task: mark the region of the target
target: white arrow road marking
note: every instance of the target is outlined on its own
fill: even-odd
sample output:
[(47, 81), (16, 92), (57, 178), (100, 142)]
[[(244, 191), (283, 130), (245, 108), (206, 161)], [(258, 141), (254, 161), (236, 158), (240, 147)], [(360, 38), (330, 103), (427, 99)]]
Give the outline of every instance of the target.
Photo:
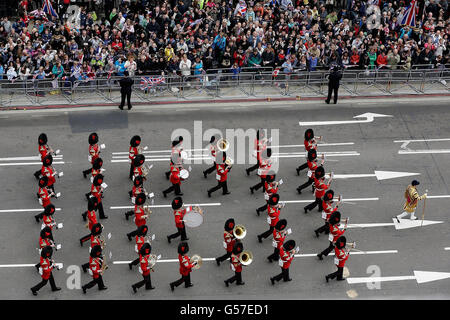
[(380, 277), (357, 277), (353, 278), (353, 277), (346, 279), (349, 284), (367, 283), (393, 281), (416, 280), (418, 284), (425, 283), (450, 278), (450, 272), (441, 272), (419, 271), (414, 271), (414, 276), (402, 276)]
[[(333, 178), (336, 179), (362, 178), (371, 177), (376, 177), (378, 181), (379, 180), (383, 180), (397, 178), (411, 176), (420, 175), (420, 173), (401, 172), (387, 171), (379, 171), (375, 170), (373, 174), (333, 174)], [(328, 178), (331, 176), (328, 174), (324, 175)]]
[[(19, 212), (41, 212), (43, 211), (43, 207), (42, 209), (12, 209), (0, 210), (0, 213), (4, 213)], [(61, 208), (57, 208), (54, 210), (59, 211), (61, 210)]]
[(450, 141), (450, 138), (438, 138), (436, 139), (427, 139), (405, 140), (394, 140), (394, 143), (403, 143), (400, 147), (401, 150), (398, 151), (398, 154), (437, 154), (450, 153), (450, 149), (425, 149), (413, 150), (408, 147), (408, 145), (412, 142), (435, 142)]
[[(350, 252), (350, 255), (362, 255), (383, 254), (387, 254), (398, 253), (398, 250), (377, 250), (379, 251), (374, 251), (354, 252)], [(305, 257), (317, 257), (317, 253), (312, 253), (308, 254), (296, 254), (293, 256), (302, 258)], [(164, 262), (168, 263), (175, 262), (179, 262), (179, 260), (177, 259), (160, 259), (162, 260), (158, 260), (158, 262)], [(131, 260), (129, 261), (113, 261), (113, 264), (117, 264), (119, 265), (123, 264), (127, 264), (131, 262)], [(215, 261), (215, 258), (202, 258), (203, 261)], [(335, 254), (330, 252), (329, 256), (333, 256)]]
[(327, 125), (346, 124), (367, 123), (373, 122), (375, 117), (393, 117), (392, 115), (388, 115), (372, 113), (366, 113), (352, 117), (356, 119), (361, 118), (367, 118), (364, 120), (356, 120), (334, 121), (317, 121), (303, 122), (299, 122), (300, 127), (301, 126), (310, 126)]
[[(347, 228), (364, 228), (379, 227), (394, 226), (396, 230), (400, 230), (423, 226), (443, 223), (443, 221), (439, 221), (423, 220), (423, 224), (422, 225), (422, 220), (400, 219), (400, 223), (398, 223), (396, 218), (393, 218), (393, 223), (376, 223), (354, 224), (348, 224)], [(340, 228), (344, 227), (345, 226), (341, 225)]]
[(437, 154), (450, 153), (450, 149), (424, 149), (422, 150), (400, 150), (399, 149), (398, 154)]
[[(221, 203), (202, 203), (198, 204), (184, 204), (184, 206), (198, 206), (202, 207), (213, 206), (221, 206)], [(111, 210), (126, 209), (134, 208), (134, 206), (114, 206), (110, 207)], [(167, 205), (150, 205), (147, 207), (154, 208), (171, 208), (171, 205), (169, 204)]]

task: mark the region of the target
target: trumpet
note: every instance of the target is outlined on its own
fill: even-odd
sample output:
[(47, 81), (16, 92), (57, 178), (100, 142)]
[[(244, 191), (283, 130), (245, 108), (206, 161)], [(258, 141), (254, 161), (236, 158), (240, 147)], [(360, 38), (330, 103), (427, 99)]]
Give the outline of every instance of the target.
[(148, 174), (150, 170), (153, 166), (154, 165), (146, 166), (144, 163), (143, 168), (143, 176), (145, 179)]
[(247, 266), (251, 264), (253, 260), (253, 254), (249, 251), (243, 251), (239, 256), (238, 258), (240, 263), (243, 265)]
[(247, 231), (245, 227), (242, 225), (236, 225), (233, 229), (233, 234), (236, 239), (243, 239), (246, 235)]
[(202, 264), (202, 259), (200, 255), (196, 254), (195, 254), (191, 257), (190, 262), (191, 263), (195, 264), (194, 265), (192, 269), (196, 270), (200, 268)]
[(217, 146), (218, 150), (224, 152), (228, 150), (230, 146), (230, 144), (226, 139), (222, 138), (217, 141)]
[(143, 207), (144, 211), (148, 214), (146, 215), (150, 215), (152, 212), (149, 207), (150, 206), (145, 206)]
[(106, 259), (102, 258), (100, 258), (102, 263), (100, 274), (104, 275), (103, 274), (103, 272), (107, 269), (108, 269), (109, 266), (106, 263)]

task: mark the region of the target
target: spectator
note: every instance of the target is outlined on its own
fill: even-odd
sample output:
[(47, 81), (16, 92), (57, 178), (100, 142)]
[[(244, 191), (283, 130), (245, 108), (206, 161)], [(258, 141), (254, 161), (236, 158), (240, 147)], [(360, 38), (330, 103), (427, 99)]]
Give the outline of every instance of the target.
[(191, 72), (190, 70), (191, 68), (191, 61), (188, 59), (186, 54), (184, 54), (181, 61), (180, 60), (179, 68), (183, 77), (187, 77), (190, 76)]

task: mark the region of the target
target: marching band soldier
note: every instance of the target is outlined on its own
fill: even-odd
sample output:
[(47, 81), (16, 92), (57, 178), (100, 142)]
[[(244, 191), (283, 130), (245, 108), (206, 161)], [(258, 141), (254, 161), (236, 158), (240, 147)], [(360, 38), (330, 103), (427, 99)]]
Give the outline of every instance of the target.
[(212, 193), (222, 188), (222, 194), (225, 195), (230, 194), (229, 190), (228, 192), (227, 182), (227, 178), (228, 172), (232, 171), (231, 170), (231, 165), (226, 164), (226, 153), (222, 151), (222, 163), (220, 164), (216, 163), (216, 172), (217, 170), (216, 178), (218, 181), (218, 185), (212, 188), (207, 191), (208, 195), (208, 197), (211, 197), (211, 193)]
[(90, 253), (89, 270), (93, 277), (93, 280), (87, 284), (82, 286), (82, 290), (84, 294), (86, 294), (86, 290), (93, 287), (97, 284), (99, 290), (105, 290), (108, 288), (104, 284), (102, 276), (104, 271), (106, 268), (102, 254), (102, 247), (99, 245), (97, 245), (92, 248)]
[(169, 284), (172, 291), (174, 291), (174, 287), (177, 287), (183, 283), (184, 283), (186, 288), (194, 286), (191, 282), (190, 275), (191, 270), (196, 264), (196, 262), (191, 263), (190, 258), (187, 254), (189, 247), (187, 242), (180, 242), (178, 246), (178, 257), (180, 266), (179, 271), (181, 275), (180, 279)]
[(98, 202), (97, 198), (93, 197), (90, 197), (88, 200), (88, 210), (82, 213), (82, 215), (83, 221), (87, 221), (87, 216), (95, 216), (95, 211), (97, 210)]
[[(92, 228), (91, 227), (90, 242), (91, 242), (89, 250), (91, 252), (94, 247), (98, 245), (99, 246), (103, 249), (105, 245), (104, 241), (101, 238), (101, 234), (103, 230), (103, 226), (99, 223), (95, 223), (97, 224), (94, 224)], [(90, 263), (88, 262), (82, 265), (83, 272), (84, 270), (85, 274), (86, 272), (89, 267)]]
[(145, 156), (142, 154), (138, 154), (140, 155), (136, 155), (133, 161), (133, 173), (132, 180), (134, 180), (134, 178), (138, 176), (142, 176), (143, 178), (144, 170)]
[[(47, 144), (48, 140), (47, 136), (45, 133), (41, 133), (38, 138), (38, 150), (40, 154), (41, 158), (41, 161), (44, 162), (44, 159), (47, 155), (52, 153), (53, 151)], [(39, 178), (41, 174), (41, 170), (39, 170), (35, 172), (34, 175), (36, 179), (40, 179)]]
[(139, 175), (137, 176), (135, 176), (133, 182), (133, 187), (131, 191), (129, 191), (129, 194), (130, 198), (134, 198), (140, 193), (145, 193), (145, 189), (143, 187), (143, 183), (144, 181), (143, 176)]
[[(147, 212), (146, 208), (143, 206), (146, 200), (146, 197), (144, 193), (139, 193), (141, 194), (138, 194), (135, 200), (135, 208), (134, 215), (135, 213), (134, 221), (137, 228), (137, 229), (127, 234), (128, 240), (131, 241), (133, 236), (136, 236), (138, 233), (138, 228), (141, 226), (146, 225), (146, 219), (149, 218), (150, 211)], [(128, 212), (124, 215), (128, 218), (129, 217), (126, 215), (130, 213)]]
[(256, 212), (259, 217), (260, 213), (261, 212), (267, 210), (267, 206), (270, 198), (273, 194), (278, 193), (278, 190), (279, 186), (278, 182), (274, 181), (276, 176), (275, 174), (271, 174), (266, 176), (265, 183), (264, 189), (265, 191), (264, 197), (266, 201), (266, 204), (256, 209)]
[(54, 214), (55, 210), (55, 208), (53, 204), (49, 204), (44, 208), (43, 219), (43, 227), (44, 229), (46, 225), (47, 226), (52, 230), (53, 230), (53, 227), (56, 226), (56, 222), (53, 220), (52, 215)]
[(296, 244), (294, 240), (289, 240), (285, 243), (284, 243), (282, 247), (280, 247), (280, 255), (279, 264), (281, 267), (281, 273), (275, 276), (270, 278), (272, 285), (274, 285), (275, 281), (280, 281), (283, 277), (283, 281), (287, 282), (292, 280), (289, 276), (289, 268), (292, 261), (294, 257)]
[(166, 172), (165, 173), (166, 178), (169, 180), (170, 175), (174, 166), (180, 166), (182, 163), (181, 155), (181, 151), (183, 150), (182, 144), (183, 140), (183, 136), (179, 136), (177, 140), (172, 141), (171, 148), (170, 171)]
[(80, 245), (83, 246), (83, 243), (91, 238), (92, 227), (98, 223), (96, 213), (97, 203), (97, 199), (95, 198), (90, 198), (88, 201), (88, 210), (84, 213), (83, 214), (83, 218), (87, 217), (88, 221), (88, 225), (87, 223), (86, 226), (90, 231), (90, 233), (80, 239)]
[(347, 224), (345, 226), (342, 230), (339, 228), (339, 224), (341, 219), (341, 215), (339, 211), (334, 211), (331, 215), (329, 219), (329, 243), (330, 241), (329, 247), (324, 250), (316, 256), (320, 259), (318, 260), (323, 260), (323, 256), (328, 256), (329, 253), (334, 249), (335, 245), (337, 239), (344, 234), (346, 230)]
[(259, 129), (258, 128), (256, 135), (255, 144), (257, 163), (253, 166), (251, 167), (246, 169), (246, 172), (248, 176), (252, 171), (253, 171), (258, 169), (260, 165), (260, 160), (261, 160), (260, 156), (263, 151), (267, 148), (267, 140), (264, 136), (264, 131)]
[[(100, 152), (98, 144), (98, 135), (95, 133), (91, 133), (88, 138), (89, 146), (89, 154), (88, 158), (92, 166), (94, 165), (94, 161), (98, 158), (99, 158), (99, 154)], [(90, 172), (91, 174), (91, 168), (88, 169), (83, 171), (83, 175), (85, 179)]]
[(44, 176), (48, 178), (47, 188), (51, 189), (53, 193), (56, 193), (54, 188), (54, 184), (56, 181), (55, 177), (56, 173), (56, 172), (51, 165), (53, 161), (53, 158), (51, 154), (47, 154), (44, 158), (43, 161), (43, 165), (41, 169), (41, 173), (43, 177)]
[(40, 271), (42, 279), (40, 283), (33, 287), (31, 289), (33, 295), (36, 296), (38, 291), (49, 282), (51, 287), (52, 291), (58, 291), (62, 288), (57, 287), (55, 281), (53, 277), (52, 271), (55, 266), (53, 260), (51, 259), (53, 251), (52, 246), (46, 246), (41, 250), (40, 267)]
[(210, 139), (210, 143), (209, 148), (211, 155), (214, 159), (214, 163), (211, 167), (204, 171), (203, 172), (204, 178), (207, 178), (207, 175), (211, 173), (215, 170), (216, 170), (216, 163), (215, 159), (216, 159), (217, 146), (215, 142), (216, 140), (216, 138), (213, 134)]
[(329, 279), (333, 279), (336, 277), (338, 281), (346, 280), (343, 277), (343, 271), (344, 267), (349, 255), (349, 251), (345, 250), (346, 240), (345, 236), (340, 236), (336, 241), (335, 253), (335, 257), (334, 262), (337, 267), (337, 271), (333, 273), (329, 274), (325, 277), (327, 283)]
[(135, 246), (135, 250), (138, 254), (138, 258), (134, 260), (128, 264), (130, 270), (131, 270), (133, 265), (138, 265), (140, 260), (139, 256), (141, 248), (146, 242), (146, 236), (148, 231), (148, 227), (145, 225), (141, 225), (143, 226), (138, 227), (137, 233), (135, 237), (135, 242), (136, 242)]
[(414, 179), (411, 183), (406, 189), (404, 196), (406, 200), (404, 205), (403, 208), (404, 212), (399, 215), (395, 217), (400, 224), (400, 219), (410, 214), (410, 218), (411, 220), (415, 220), (419, 219), (415, 216), (415, 211), (419, 200), (423, 200), (427, 197), (427, 193), (426, 193), (421, 196), (419, 196), (416, 186), (420, 184), (420, 182)]
[(102, 174), (98, 174), (93, 180), (90, 192), (86, 194), (86, 199), (87, 197), (88, 201), (91, 196), (96, 198), (97, 200), (97, 207), (99, 214), (100, 219), (106, 219), (109, 217), (104, 214), (103, 203), (102, 205), (103, 192), (104, 190), (102, 186), (104, 177)]
[(150, 265), (149, 267), (149, 261), (151, 250), (151, 245), (148, 243), (144, 243), (146, 244), (143, 244), (139, 252), (140, 255), (139, 260), (140, 264), (140, 268), (139, 270), (143, 277), (143, 280), (132, 285), (132, 290), (133, 288), (134, 293), (136, 293), (138, 288), (142, 287), (145, 283), (145, 289), (147, 290), (151, 290), (156, 288), (152, 286), (151, 280), (151, 276), (150, 271), (154, 271)]
[[(46, 176), (42, 176), (44, 177), (39, 178), (38, 185), (39, 183), (38, 193), (37, 193), (39, 200), (39, 202), (42, 206), (44, 209), (47, 205), (51, 204), (50, 197), (54, 195), (54, 193), (49, 193), (47, 187), (48, 183), (48, 179)], [(34, 217), (39, 224), (39, 220), (42, 219), (44, 211)]]
[(103, 173), (104, 171), (103, 167), (102, 169), (103, 162), (102, 158), (99, 157), (94, 160), (91, 170), (91, 174), (92, 178), (91, 178), (92, 180), (99, 174)]
[(139, 152), (139, 148), (138, 148), (141, 142), (141, 137), (138, 135), (136, 135), (131, 138), (130, 143), (129, 153), (130, 167), (129, 179), (132, 180), (133, 175), (134, 171), (134, 162), (133, 162), (137, 154), (138, 156)]
[[(43, 248), (49, 246), (56, 249), (57, 250), (55, 245), (54, 244), (53, 240), (52, 231), (50, 228), (50, 227), (45, 226), (40, 232), (39, 245), (39, 253), (41, 253)], [(35, 267), (39, 272), (40, 262), (35, 265)]]
[(141, 192), (134, 197), (134, 202), (135, 206), (134, 207), (134, 211), (132, 210), (125, 212), (125, 216), (126, 220), (129, 220), (129, 216), (133, 215), (134, 214), (144, 214), (144, 209), (143, 204), (145, 203), (146, 199), (145, 193)]
[(286, 219), (282, 219), (277, 222), (273, 231), (273, 239), (274, 253), (269, 256), (266, 258), (270, 261), (268, 262), (273, 262), (273, 260), (278, 261), (279, 259), (279, 254), (281, 246), (283, 245), (287, 234), (284, 231), (287, 225), (287, 221)]
[[(317, 153), (315, 149), (311, 149), (308, 153), (307, 158), (307, 165), (309, 169), (307, 174), (308, 178), (308, 181), (301, 185), (297, 188), (298, 193), (301, 194), (301, 191), (305, 188), (314, 183), (315, 173), (316, 170), (319, 166), (317, 162)], [(324, 157), (322, 157), (322, 160), (320, 166), (324, 163)], [(313, 191), (314, 189), (314, 184), (313, 186)]]
[(167, 236), (167, 239), (169, 243), (171, 243), (171, 239), (178, 238), (176, 237), (181, 236), (181, 241), (186, 241), (190, 239), (188, 238), (187, 238), (185, 225), (183, 221), (183, 218), (186, 213), (191, 211), (192, 210), (192, 206), (190, 206), (182, 208), (183, 206), (183, 201), (181, 197), (177, 197), (173, 199), (171, 204), (173, 211), (175, 219), (175, 224), (178, 231), (175, 233)]
[(229, 283), (233, 283), (235, 280), (237, 285), (243, 285), (246, 283), (242, 281), (242, 264), (239, 258), (240, 253), (242, 253), (243, 249), (243, 244), (240, 242), (238, 242), (234, 244), (231, 256), (230, 263), (230, 268), (235, 272), (234, 276), (226, 280), (224, 280), (226, 286), (228, 287)]
[(181, 166), (173, 165), (172, 167), (171, 165), (170, 180), (171, 184), (172, 182), (172, 186), (163, 191), (163, 196), (167, 198), (167, 193), (174, 191), (177, 196), (183, 195), (183, 193), (181, 193), (181, 183), (184, 179), (181, 178), (180, 175)]
[(270, 226), (269, 230), (268, 230), (257, 236), (259, 242), (262, 243), (262, 238), (266, 238), (272, 234), (275, 226), (278, 222), (279, 220), (280, 210), (281, 206), (278, 205), (279, 200), (279, 196), (278, 194), (274, 194), (269, 198), (269, 203), (267, 209), (268, 213), (268, 217), (267, 220)]
[[(311, 150), (316, 150), (317, 152), (317, 141), (315, 140), (319, 140), (322, 138), (321, 136), (315, 137), (312, 129), (308, 129), (305, 131), (304, 138), (304, 143), (305, 149), (307, 153)], [(304, 169), (308, 168), (308, 162), (307, 162), (302, 165), (301, 165), (297, 168), (296, 169), (297, 175), (299, 175), (300, 171)]]
[[(271, 148), (269, 148), (265, 150), (265, 154), (262, 159), (260, 156), (258, 175), (260, 176), (261, 181), (255, 185), (249, 188), (251, 192), (253, 195), (254, 191), (254, 190), (258, 190), (260, 188), (265, 186), (265, 183), (267, 175), (272, 165), (272, 161), (270, 158), (272, 154), (272, 152)], [(265, 191), (264, 188), (263, 191)]]
[(305, 215), (308, 211), (314, 209), (318, 204), (319, 208), (318, 210), (319, 212), (323, 210), (322, 205), (322, 198), (324, 195), (327, 189), (331, 186), (332, 177), (331, 175), (329, 179), (326, 183), (325, 180), (325, 172), (324, 168), (321, 166), (316, 169), (314, 176), (315, 196), (316, 200), (308, 205), (304, 207), (304, 211)]
[(220, 263), (230, 258), (233, 250), (234, 244), (236, 243), (237, 239), (234, 237), (233, 230), (235, 226), (235, 222), (233, 218), (230, 218), (225, 222), (224, 231), (223, 235), (224, 239), (223, 245), (226, 250), (226, 254), (215, 259), (218, 266), (220, 266)]
[(322, 200), (322, 207), (323, 209), (322, 213), (322, 217), (325, 221), (324, 225), (314, 231), (316, 235), (316, 237), (319, 237), (320, 233), (326, 232), (325, 233), (325, 234), (329, 234), (329, 219), (332, 213), (337, 211), (340, 203), (340, 199), (334, 207), (333, 204), (334, 190), (329, 190), (327, 191), (326, 191), (324, 196)]

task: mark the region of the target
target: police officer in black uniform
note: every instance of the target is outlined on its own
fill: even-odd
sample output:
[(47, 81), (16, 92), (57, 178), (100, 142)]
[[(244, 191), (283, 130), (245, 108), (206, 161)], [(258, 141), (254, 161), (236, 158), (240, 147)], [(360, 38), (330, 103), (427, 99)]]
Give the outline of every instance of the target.
[(131, 100), (131, 96), (133, 81), (134, 80), (130, 78), (129, 75), (128, 71), (124, 71), (124, 76), (123, 78), (119, 80), (119, 82), (121, 89), (121, 103), (119, 107), (122, 111), (125, 103), (125, 97), (127, 98), (128, 110), (132, 109), (130, 98)]
[(334, 91), (334, 104), (337, 104), (338, 96), (339, 82), (342, 78), (342, 74), (340, 70), (338, 65), (334, 65), (331, 69), (330, 73), (328, 77), (329, 81), (328, 86), (328, 96), (326, 100), (324, 101), (328, 104), (329, 104), (331, 99), (332, 91)]

